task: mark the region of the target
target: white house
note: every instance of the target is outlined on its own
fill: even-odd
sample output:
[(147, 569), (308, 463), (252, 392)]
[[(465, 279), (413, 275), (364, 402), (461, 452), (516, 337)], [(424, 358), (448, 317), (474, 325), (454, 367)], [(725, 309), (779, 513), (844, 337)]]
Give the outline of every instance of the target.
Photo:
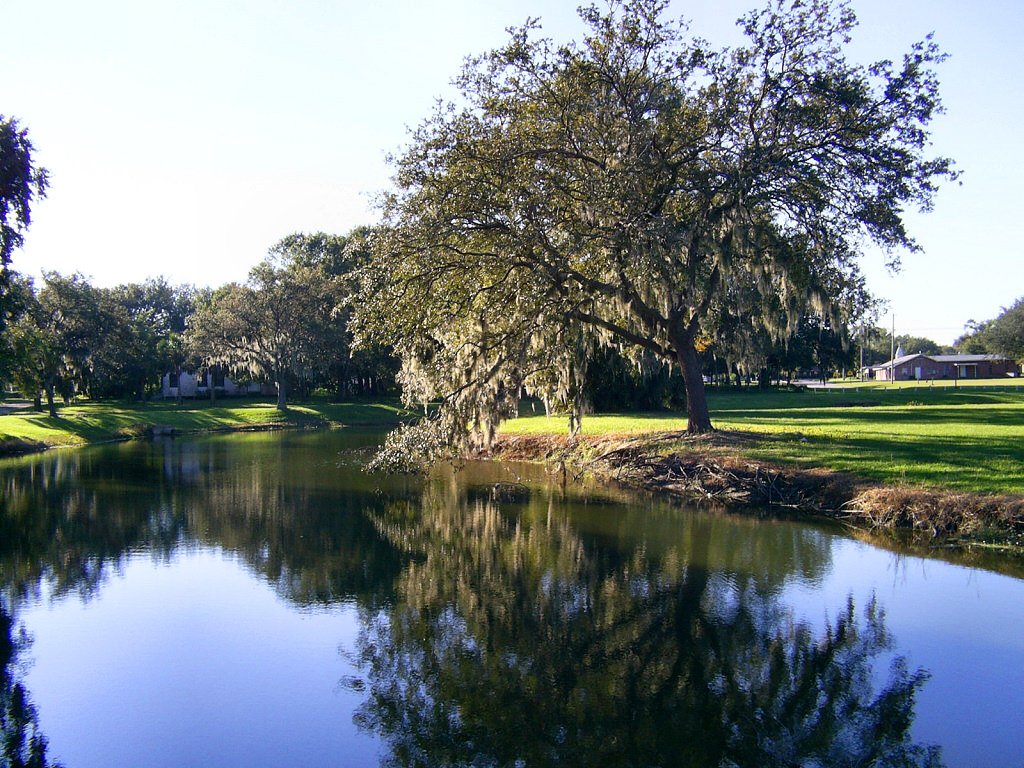
[(240, 384), (233, 381), (222, 373), (215, 373), (205, 372), (201, 374), (183, 371), (179, 373), (165, 373), (162, 378), (161, 387), (161, 396), (166, 399), (171, 398), (186, 397), (191, 398), (209, 396), (211, 383), (217, 395), (234, 396), (249, 394), (261, 394), (263, 389), (259, 383), (253, 382)]

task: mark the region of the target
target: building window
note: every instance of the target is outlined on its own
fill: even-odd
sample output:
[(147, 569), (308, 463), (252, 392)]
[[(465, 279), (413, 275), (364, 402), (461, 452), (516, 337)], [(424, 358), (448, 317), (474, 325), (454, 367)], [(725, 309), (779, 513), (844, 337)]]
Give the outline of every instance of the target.
[(175, 388), (179, 387), (179, 374), (175, 372), (168, 375), (168, 384), (169, 388)]

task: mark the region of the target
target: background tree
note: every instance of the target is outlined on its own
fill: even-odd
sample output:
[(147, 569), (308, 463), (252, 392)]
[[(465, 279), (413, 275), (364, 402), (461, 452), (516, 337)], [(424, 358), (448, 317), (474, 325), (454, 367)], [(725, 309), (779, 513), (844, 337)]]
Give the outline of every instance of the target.
[(988, 354), (988, 348), (985, 339), (985, 330), (992, 321), (978, 322), (973, 320), (969, 320), (966, 325), (966, 332), (953, 343), (958, 352), (965, 354)]
[(274, 383), (277, 388), (277, 408), (286, 411), (289, 386), (293, 379), (308, 376), (323, 365), (321, 338), (318, 334), (335, 299), (332, 282), (322, 270), (295, 260), (287, 248), (272, 252), (272, 256), (252, 269), (245, 284), (230, 283), (214, 292), (209, 303), (200, 305), (187, 323), (186, 340), (190, 348), (207, 363), (221, 365), (239, 374)]
[(102, 308), (107, 324), (107, 331), (94, 356), (93, 385), (90, 394), (97, 397), (119, 397), (134, 396), (141, 399), (157, 386), (163, 373), (174, 368), (177, 339), (184, 333), (187, 318), (194, 310), (196, 290), (193, 286), (173, 286), (161, 277), (138, 284), (125, 284), (99, 291)]
[(941, 345), (929, 338), (906, 334), (904, 335), (897, 335), (895, 341), (897, 347), (903, 346), (904, 351), (908, 354), (915, 354), (919, 353), (927, 355), (940, 355), (950, 353), (953, 351), (951, 347)]
[(1010, 308), (1004, 308), (1002, 313), (987, 327), (985, 334), (987, 347), (995, 354), (1001, 354), (1024, 363), (1024, 297), (1020, 297)]
[(91, 386), (95, 350), (103, 343), (110, 325), (101, 305), (100, 292), (79, 274), (64, 276), (54, 272), (44, 273), (44, 284), (11, 331), (16, 363), (13, 376), (15, 382), (26, 396), (37, 397), (40, 391), (45, 392), (49, 414), (56, 417), (56, 396), (68, 400), (77, 392), (88, 392)]
[(310, 275), (318, 275), (321, 291), (309, 317), (311, 342), (318, 348), (314, 355), (320, 362), (315, 382), (333, 392), (336, 399), (343, 399), (354, 393), (380, 395), (393, 381), (398, 366), (391, 350), (378, 345), (368, 345), (360, 349), (354, 347), (351, 320), (354, 303), (359, 292), (358, 273), (370, 260), (370, 228), (361, 227), (345, 235), (333, 235), (320, 232), (311, 234), (296, 233), (283, 238), (270, 252), (293, 270), (305, 270)]
[(33, 156), (34, 148), (25, 129), (20, 126), (17, 119), (0, 114), (0, 333), (3, 332), (7, 311), (5, 307), (9, 281), (8, 268), (13, 251), (22, 245), (25, 231), (31, 223), (31, 209), (34, 201), (44, 196), (48, 185), (48, 171), (36, 165)]
[(887, 61), (864, 67), (847, 62), (843, 49), (856, 23), (853, 13), (842, 2), (775, 3), (740, 20), (748, 43), (717, 52), (660, 18), (667, 4), (659, 0), (628, 0), (603, 13), (591, 7), (580, 10), (591, 31), (580, 44), (559, 46), (536, 38), (533, 23), (513, 33), (508, 45), (469, 62), (458, 82), (466, 108), (441, 107), (414, 133), (409, 149), (397, 160), (396, 191), (385, 201), (385, 222), (364, 287), (361, 333), (400, 351), (407, 398), (441, 398), (439, 417), (421, 430), (432, 444), (465, 444), (468, 423), (484, 441), (524, 388), (549, 387), (575, 411), (586, 357), (595, 344), (615, 345), (630, 355), (653, 354), (683, 371), (689, 431), (711, 430), (698, 351), (733, 318), (781, 340), (810, 310), (830, 317), (838, 330), (863, 301), (847, 301), (864, 287), (855, 258), (866, 241), (892, 250), (917, 247), (902, 223), (907, 205), (929, 208), (937, 180), (953, 175), (949, 160), (926, 158), (929, 123), (940, 107), (932, 65), (943, 58), (930, 39), (914, 46), (898, 67)]
[(1001, 314), (995, 318), (981, 323), (970, 322), (967, 333), (955, 342), (958, 348), (967, 353), (1003, 355), (1024, 364), (1024, 297), (1020, 297), (1008, 308), (1003, 308)]
[[(13, 328), (33, 307), (36, 300), (32, 280), (12, 271), (7, 276), (8, 281), (0, 319), (0, 382), (5, 383), (14, 382), (23, 364), (20, 356), (21, 350), (16, 338)], [(30, 391), (26, 394), (40, 391), (38, 387)]]

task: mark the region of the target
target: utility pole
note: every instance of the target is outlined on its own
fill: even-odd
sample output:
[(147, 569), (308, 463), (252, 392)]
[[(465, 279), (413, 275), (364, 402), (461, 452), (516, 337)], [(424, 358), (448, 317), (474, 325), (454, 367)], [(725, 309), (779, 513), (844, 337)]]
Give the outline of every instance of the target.
[(866, 327), (862, 326), (860, 330), (860, 362), (859, 377), (862, 383), (865, 379), (864, 358), (864, 336)]
[(890, 365), (890, 374), (889, 378), (891, 383), (896, 381), (896, 375), (894, 363), (895, 357), (895, 315), (893, 312), (892, 317), (891, 348)]

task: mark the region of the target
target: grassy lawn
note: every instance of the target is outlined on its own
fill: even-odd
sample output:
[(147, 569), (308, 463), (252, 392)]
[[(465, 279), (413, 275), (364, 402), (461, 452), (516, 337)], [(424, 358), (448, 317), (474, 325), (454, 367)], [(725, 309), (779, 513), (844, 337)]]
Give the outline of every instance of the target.
[[(709, 392), (709, 401), (713, 422), (719, 430), (753, 433), (759, 438), (739, 449), (753, 458), (803, 466), (816, 466), (849, 471), (863, 477), (888, 482), (898, 481), (967, 491), (1024, 493), (1024, 389), (1001, 380), (969, 386), (862, 386), (824, 391), (793, 392), (777, 391)], [(584, 417), (583, 432), (590, 435), (641, 434), (685, 429), (685, 416), (666, 413), (595, 416)], [(503, 430), (511, 434), (565, 433), (565, 418), (532, 416), (509, 422)]]
[(396, 422), (406, 414), (397, 403), (332, 403), (317, 400), (291, 405), (287, 414), (279, 413), (270, 400), (225, 400), (212, 404), (207, 401), (186, 401), (180, 406), (171, 401), (146, 403), (88, 403), (61, 408), (57, 419), (43, 413), (23, 410), (0, 416), (0, 443), (11, 440), (39, 442), (55, 446), (74, 445), (140, 434), (151, 426), (165, 426), (183, 432), (229, 429), (272, 425), (291, 426), (313, 426), (328, 423), (340, 425), (388, 425)]

